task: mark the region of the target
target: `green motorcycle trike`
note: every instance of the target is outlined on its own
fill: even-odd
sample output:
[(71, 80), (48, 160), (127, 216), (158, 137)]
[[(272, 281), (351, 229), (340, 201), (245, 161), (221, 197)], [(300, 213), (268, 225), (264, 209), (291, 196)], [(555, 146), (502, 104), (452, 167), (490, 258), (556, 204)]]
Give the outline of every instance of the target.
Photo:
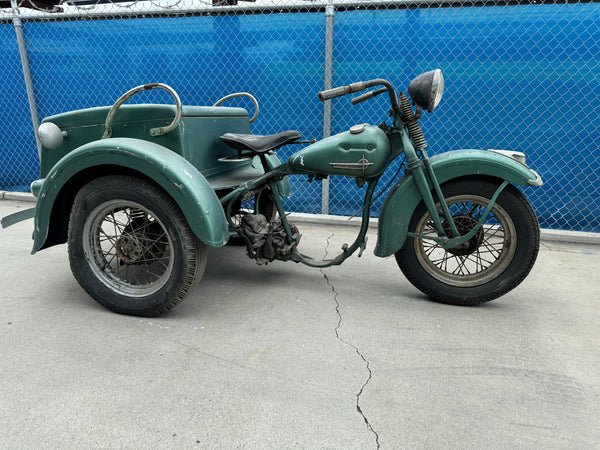
[[(513, 289), (527, 276), (535, 261), (539, 246), (539, 224), (532, 208), (517, 186), (542, 185), (539, 175), (526, 165), (523, 153), (497, 150), (460, 150), (427, 157), (425, 140), (418, 121), (423, 110), (432, 112), (442, 98), (444, 82), (440, 69), (419, 75), (408, 85), (408, 94), (397, 94), (389, 81), (377, 79), (319, 92), (320, 101), (366, 90), (351, 102), (355, 104), (385, 93), (389, 96), (391, 123), (377, 126), (358, 124), (344, 132), (303, 147), (282, 163), (274, 152), (284, 145), (301, 142), (301, 134), (293, 130), (267, 136), (250, 134), (250, 124), (258, 114), (258, 103), (249, 93), (227, 95), (212, 107), (184, 106), (175, 92), (163, 83), (140, 86), (126, 93), (112, 106), (63, 113), (44, 120), (37, 133), (42, 146), (41, 177), (31, 185), (36, 198), (33, 253), (67, 241), (72, 273), (86, 292), (104, 306), (118, 313), (156, 317), (177, 305), (201, 278), (207, 262), (207, 246), (220, 247), (234, 239), (245, 245), (248, 256), (258, 262), (293, 261), (316, 267), (339, 265), (357, 251), (364, 251), (372, 199), (381, 176), (396, 157), (404, 157), (404, 174), (387, 193), (378, 221), (378, 237), (374, 252), (379, 258), (394, 255), (400, 268), (411, 283), (434, 300), (457, 305), (473, 305), (495, 299)], [(338, 257), (318, 261), (299, 252), (300, 233), (283, 211), (281, 197), (290, 197), (290, 175), (304, 175), (317, 180), (334, 175), (355, 178), (358, 188), (365, 188), (361, 227), (353, 244), (343, 246)], [(121, 105), (135, 93), (156, 88), (166, 89), (174, 97), (175, 105)], [(243, 94), (255, 102), (256, 112), (251, 119), (245, 109), (219, 106), (226, 100)], [(3, 219), (5, 226), (25, 217), (21, 216)]]

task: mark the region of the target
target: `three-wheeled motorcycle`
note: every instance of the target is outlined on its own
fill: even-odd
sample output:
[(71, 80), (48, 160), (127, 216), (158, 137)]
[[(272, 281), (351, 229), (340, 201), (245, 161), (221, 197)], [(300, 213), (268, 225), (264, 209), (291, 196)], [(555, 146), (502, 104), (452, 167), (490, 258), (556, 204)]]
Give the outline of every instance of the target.
[[(300, 142), (301, 134), (293, 130), (266, 136), (250, 134), (250, 123), (258, 116), (258, 102), (247, 92), (224, 97), (213, 106), (183, 106), (175, 90), (160, 83), (138, 86), (120, 97), (113, 106), (73, 111), (46, 118), (37, 130), (42, 145), (40, 178), (31, 185), (37, 200), (34, 215), (33, 253), (67, 241), (71, 271), (84, 290), (101, 304), (117, 313), (155, 317), (175, 307), (201, 278), (207, 262), (207, 246), (220, 247), (237, 238), (245, 247), (247, 255), (258, 262), (292, 261), (319, 268), (342, 264), (351, 254), (365, 250), (371, 203), (382, 175), (396, 158), (404, 158), (404, 173), (388, 192), (378, 219), (378, 237), (374, 252), (379, 257), (394, 255), (401, 270), (413, 285), (436, 301), (458, 305), (473, 305), (495, 299), (516, 287), (531, 270), (539, 249), (539, 226), (534, 211), (517, 186), (542, 185), (541, 177), (527, 165), (521, 152), (493, 150), (459, 150), (428, 157), (419, 120), (423, 111), (433, 112), (443, 96), (444, 82), (440, 69), (419, 75), (398, 95), (388, 80), (376, 79), (318, 92), (321, 101), (367, 90), (352, 100), (353, 105), (385, 93), (389, 98), (391, 123), (353, 125), (349, 130), (303, 147), (282, 163), (274, 152), (284, 145)], [(366, 185), (360, 230), (352, 245), (344, 245), (336, 258), (318, 261), (299, 252), (300, 232), (287, 218), (280, 198), (290, 197), (290, 175), (304, 175), (317, 180), (336, 175), (355, 179), (358, 189)], [(123, 105), (134, 94), (157, 87), (170, 92), (176, 105), (149, 104)], [(251, 119), (246, 109), (220, 106), (224, 101), (241, 95), (253, 100), (256, 112)], [(3, 225), (14, 223), (28, 214), (4, 218)]]

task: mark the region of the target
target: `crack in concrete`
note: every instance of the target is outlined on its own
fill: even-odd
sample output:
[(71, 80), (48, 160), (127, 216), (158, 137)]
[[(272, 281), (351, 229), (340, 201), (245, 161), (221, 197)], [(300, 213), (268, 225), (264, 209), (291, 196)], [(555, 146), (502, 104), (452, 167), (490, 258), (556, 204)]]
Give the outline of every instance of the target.
[[(356, 395), (356, 410), (362, 417), (369, 431), (375, 436), (376, 448), (380, 449), (379, 435), (370, 422), (360, 406), (360, 399), (364, 391), (371, 379), (373, 375), (370, 367), (370, 363), (362, 353), (357, 346), (349, 342), (340, 336), (340, 330), (343, 319), (340, 309), (340, 303), (338, 298), (339, 294), (329, 278), (322, 269), (320, 269), (321, 273), (334, 294), (333, 299), (335, 303), (335, 310), (338, 317), (338, 322), (334, 331), (337, 339), (354, 350), (365, 364), (369, 375)], [(327, 244), (324, 250), (325, 256), (323, 257), (327, 257), (327, 252), (331, 239), (334, 235), (334, 233), (327, 238)]]

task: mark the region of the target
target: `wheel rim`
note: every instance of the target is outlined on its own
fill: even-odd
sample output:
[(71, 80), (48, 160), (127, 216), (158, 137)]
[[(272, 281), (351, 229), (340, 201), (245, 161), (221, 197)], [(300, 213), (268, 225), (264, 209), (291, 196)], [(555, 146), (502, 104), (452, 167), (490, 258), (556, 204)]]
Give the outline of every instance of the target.
[(164, 225), (153, 212), (138, 203), (122, 200), (112, 200), (101, 204), (92, 210), (85, 221), (83, 231), (83, 251), (94, 275), (106, 286), (117, 293), (132, 297), (142, 297), (150, 295), (161, 289), (170, 278), (174, 264), (173, 242)]
[[(498, 277), (509, 265), (515, 254), (517, 241), (515, 225), (509, 215), (499, 204), (495, 203), (479, 232), (462, 247), (448, 250), (444, 249), (431, 240), (425, 239), (415, 239), (414, 242), (417, 259), (426, 272), (436, 279), (448, 285), (459, 287), (470, 287), (484, 284)], [(489, 199), (474, 195), (457, 195), (446, 200), (461, 236), (471, 230), (485, 212)], [(415, 232), (421, 235), (435, 237), (439, 236), (430, 215), (427, 211), (417, 223)], [(445, 229), (450, 230), (439, 203), (436, 206)]]

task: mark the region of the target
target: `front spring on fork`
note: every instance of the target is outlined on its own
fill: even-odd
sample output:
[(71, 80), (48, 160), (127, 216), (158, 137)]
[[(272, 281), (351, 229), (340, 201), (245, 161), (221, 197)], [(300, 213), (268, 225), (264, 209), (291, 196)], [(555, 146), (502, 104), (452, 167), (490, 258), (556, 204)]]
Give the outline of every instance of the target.
[(420, 151), (427, 147), (427, 143), (417, 118), (413, 111), (409, 100), (402, 91), (398, 96), (400, 103), (400, 108), (403, 120), (406, 122), (410, 137), (412, 139), (415, 150)]

